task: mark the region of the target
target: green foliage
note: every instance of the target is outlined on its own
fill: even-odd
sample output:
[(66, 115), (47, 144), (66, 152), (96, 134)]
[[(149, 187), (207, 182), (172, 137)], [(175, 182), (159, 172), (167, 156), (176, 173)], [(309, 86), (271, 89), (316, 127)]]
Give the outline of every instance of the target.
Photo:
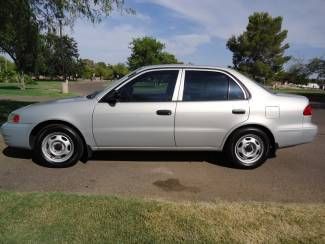
[(38, 29), (37, 20), (33, 14), (33, 10), (28, 1), (18, 0), (11, 0), (9, 1), (2, 1), (0, 11), (0, 51), (7, 53), (14, 61), (18, 70), (21, 72), (28, 73), (33, 72), (35, 67), (35, 62), (37, 54), (37, 48), (39, 28)]
[(113, 65), (105, 64), (104, 62), (100, 62), (96, 63), (93, 61), (89, 59), (82, 59), (81, 62), (82, 65), (81, 70), (81, 77), (87, 79), (92, 79), (96, 77), (99, 77), (100, 79), (109, 80), (120, 78), (130, 72), (128, 68), (125, 64), (121, 63), (120, 63)]
[(287, 36), (287, 30), (281, 30), (282, 26), (282, 17), (277, 17), (273, 18), (267, 13), (255, 13), (249, 17), (249, 22), (245, 32), (237, 37), (233, 36), (227, 41), (227, 48), (233, 52), (233, 62), (234, 68), (246, 74), (259, 81), (268, 81), (274, 77), (275, 75), (283, 70), (283, 64), (287, 62), (290, 58), (290, 57), (284, 55), (285, 50), (289, 48), (288, 44), (282, 44)]
[(305, 84), (309, 82), (311, 82), (324, 83), (325, 77), (325, 60), (321, 58), (315, 58), (311, 59), (308, 63), (306, 63), (302, 60), (297, 59), (293, 58), (293, 63), (288, 67), (287, 71), (282, 72), (277, 76), (277, 80), (282, 81), (286, 81), (291, 83), (300, 84)]
[(0, 72), (0, 82), (9, 83), (13, 83), (17, 82), (17, 73), (13, 70), (9, 70), (5, 71), (5, 70)]
[(103, 79), (108, 80), (113, 80), (114, 78), (114, 69), (113, 71), (112, 66), (107, 66), (107, 69), (105, 71), (105, 75), (104, 73)]
[(120, 78), (124, 76), (129, 73), (129, 69), (128, 68), (125, 64), (121, 63), (117, 63), (119, 64), (112, 65), (113, 74), (113, 78), (119, 79)]
[(101, 77), (99, 78), (101, 79), (105, 78), (103, 77), (106, 76), (107, 67), (105, 63), (103, 62), (98, 62), (97, 64), (96, 62), (95, 69), (95, 73), (97, 77)]
[(81, 59), (81, 77), (87, 79), (92, 79), (94, 74), (95, 74), (95, 65), (94, 61), (93, 61), (89, 59)]
[(124, 0), (58, 0), (55, 1), (51, 0), (47, 0), (43, 1), (37, 0), (31, 0), (27, 1), (21, 0), (20, 1), (28, 2), (33, 14), (37, 20), (38, 25), (43, 29), (47, 30), (50, 29), (56, 29), (59, 25), (60, 21), (65, 25), (73, 25), (74, 21), (78, 18), (88, 19), (93, 23), (97, 23), (101, 21), (104, 16), (108, 16), (112, 11), (117, 10), (122, 13), (133, 14), (136, 12), (132, 9), (124, 7)]
[(324, 83), (325, 77), (325, 59), (319, 58), (314, 58), (307, 64), (307, 68), (310, 75), (315, 75), (317, 80), (322, 80)]
[(31, 76), (24, 74), (24, 81), (26, 85), (34, 85), (38, 84), (37, 81), (34, 80)]
[(282, 80), (285, 81), (296, 84), (305, 84), (308, 82), (308, 78), (309, 74), (307, 67), (302, 61), (298, 60), (294, 60), (294, 63), (290, 65), (287, 71), (285, 72), (283, 72)]
[(0, 72), (5, 71), (9, 71), (14, 70), (16, 69), (15, 64), (6, 58), (2, 56), (0, 56)]
[(144, 37), (142, 38), (136, 38), (130, 43), (131, 55), (128, 59), (128, 64), (131, 70), (134, 70), (140, 67), (148, 65), (178, 63), (178, 61), (174, 55), (164, 51), (166, 45), (151, 37)]
[(36, 74), (40, 74), (53, 77), (60, 75), (63, 75), (65, 79), (68, 76), (75, 76), (78, 71), (78, 55), (79, 57), (78, 51), (77, 44), (74, 39), (67, 36), (62, 36), (62, 38), (52, 33), (48, 33), (47, 35), (42, 35), (39, 41), (39, 46), (36, 69)]
[(15, 77), (17, 74), (15, 70), (15, 67), (14, 63), (2, 56), (0, 56), (0, 82), (10, 83), (11, 82), (16, 82)]
[[(79, 17), (87, 19), (94, 23), (101, 21), (101, 17), (109, 15), (114, 10), (119, 10), (123, 12), (133, 13), (134, 11), (131, 9), (124, 8), (124, 0), (92, 0), (88, 1), (82, 0), (65, 0), (53, 1), (47, 0), (43, 1), (37, 0), (5, 0), (0, 2), (0, 51), (6, 52), (14, 61), (19, 72), (26, 73), (31, 73), (46, 69), (42, 58), (47, 56), (38, 57), (38, 52), (43, 48), (39, 41), (41, 30), (49, 32), (55, 32), (61, 24), (72, 26), (75, 20)], [(60, 66), (69, 67), (63, 73), (68, 75), (77, 71), (77, 66), (72, 66), (71, 59), (64, 57), (64, 55), (71, 57), (71, 54), (65, 52), (58, 57), (62, 59)], [(68, 37), (64, 37), (64, 46), (70, 50), (74, 50), (73, 44)], [(56, 61), (53, 70), (47, 70), (48, 73), (53, 73), (57, 68), (58, 63)], [(40, 49), (38, 45), (41, 45)]]

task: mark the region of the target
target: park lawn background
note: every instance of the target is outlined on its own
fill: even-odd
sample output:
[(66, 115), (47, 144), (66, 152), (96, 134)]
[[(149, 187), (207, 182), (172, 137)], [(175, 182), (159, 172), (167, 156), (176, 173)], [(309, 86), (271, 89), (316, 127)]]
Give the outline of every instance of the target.
[(325, 204), (260, 203), (254, 202), (227, 202), (201, 203), (173, 202), (104, 196), (97, 196), (54, 193), (26, 193), (0, 192), (0, 243), (99, 243), (173, 243), (177, 242), (210, 243), (325, 243)]
[[(62, 81), (37, 81), (37, 84), (27, 84), (25, 90), (21, 90), (18, 85), (14, 83), (0, 83), (0, 125), (6, 121), (8, 116), (10, 112), (24, 106), (37, 102), (41, 100), (47, 100), (65, 98), (79, 95), (74, 93), (62, 94), (61, 91), (61, 87)], [(29, 101), (23, 101), (17, 98), (23, 98)]]
[(272, 90), (276, 93), (284, 93), (295, 94), (299, 95), (306, 96), (310, 101), (315, 102), (325, 103), (325, 90), (317, 89), (302, 89), (286, 88), (282, 88), (280, 89), (274, 89)]
[(19, 84), (13, 83), (0, 83), (0, 96), (25, 96), (36, 97), (40, 96), (52, 98), (62, 98), (71, 96), (77, 94), (70, 93), (66, 94), (62, 94), (61, 89), (62, 81), (38, 81), (34, 84), (27, 84), (25, 90), (21, 90), (18, 85)]

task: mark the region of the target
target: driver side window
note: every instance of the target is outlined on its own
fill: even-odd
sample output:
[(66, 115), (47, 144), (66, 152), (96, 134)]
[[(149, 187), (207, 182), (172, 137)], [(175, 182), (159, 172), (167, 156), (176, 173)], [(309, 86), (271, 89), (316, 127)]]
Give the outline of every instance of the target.
[(135, 78), (119, 89), (119, 102), (160, 102), (171, 101), (173, 94), (179, 70), (164, 70), (162, 71), (154, 71), (148, 72)]

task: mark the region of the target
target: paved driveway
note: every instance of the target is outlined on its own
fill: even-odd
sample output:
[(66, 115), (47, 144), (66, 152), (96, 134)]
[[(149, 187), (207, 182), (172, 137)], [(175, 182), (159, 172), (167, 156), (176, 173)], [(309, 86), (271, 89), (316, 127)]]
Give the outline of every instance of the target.
[(253, 170), (240, 170), (231, 168), (220, 154), (197, 152), (107, 152), (95, 154), (93, 159), (86, 163), (80, 163), (71, 168), (61, 169), (51, 169), (42, 167), (33, 163), (28, 152), (7, 149), (1, 138), (0, 143), (0, 190), (33, 191), (58, 191), (94, 194), (115, 194), (125, 196), (135, 196), (176, 200), (211, 201), (218, 199), (227, 200), (245, 200), (268, 201), (297, 202), (325, 202), (325, 110), (315, 110), (314, 120), (319, 126), (319, 133), (314, 143), (280, 150), (277, 153), (277, 157), (269, 160), (260, 168)]

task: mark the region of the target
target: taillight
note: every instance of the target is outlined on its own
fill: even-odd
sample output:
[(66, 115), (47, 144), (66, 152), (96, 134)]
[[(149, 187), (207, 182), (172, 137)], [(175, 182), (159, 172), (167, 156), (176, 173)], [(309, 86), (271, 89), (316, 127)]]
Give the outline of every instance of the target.
[(303, 115), (306, 116), (311, 116), (312, 114), (312, 107), (310, 104), (306, 106), (303, 112)]

